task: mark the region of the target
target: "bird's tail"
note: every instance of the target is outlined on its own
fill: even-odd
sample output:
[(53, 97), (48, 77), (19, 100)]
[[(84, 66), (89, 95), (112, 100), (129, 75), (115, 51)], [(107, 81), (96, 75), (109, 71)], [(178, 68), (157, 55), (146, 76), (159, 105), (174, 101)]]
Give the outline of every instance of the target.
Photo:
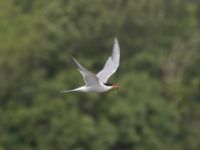
[(60, 91), (63, 92), (76, 92), (77, 91), (82, 92), (86, 92), (85, 88), (86, 90), (86, 87), (84, 86), (80, 87), (75, 89), (69, 90)]
[(75, 92), (76, 90), (77, 89), (73, 89), (71, 90), (67, 90), (61, 91), (62, 93), (67, 92), (67, 93), (70, 92)]

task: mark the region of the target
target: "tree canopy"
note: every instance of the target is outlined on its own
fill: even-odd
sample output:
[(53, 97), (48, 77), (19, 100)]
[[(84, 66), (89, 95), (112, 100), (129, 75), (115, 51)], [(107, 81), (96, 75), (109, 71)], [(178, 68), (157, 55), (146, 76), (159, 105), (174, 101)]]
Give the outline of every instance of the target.
[[(95, 0), (58, 0), (54, 1), (42, 0), (0, 0), (0, 107), (0, 150), (120, 150), (189, 150), (200, 150), (200, 66), (200, 4), (198, 0), (189, 1), (185, 0)], [(118, 93), (112, 91), (100, 94), (92, 93), (60, 93), (61, 90), (74, 88), (83, 84), (81, 75), (70, 63), (71, 56), (75, 56), (85, 67), (95, 73), (101, 70), (106, 60), (111, 53), (114, 36), (118, 38), (121, 49), (121, 63), (117, 72), (109, 81), (118, 83), (121, 87)]]

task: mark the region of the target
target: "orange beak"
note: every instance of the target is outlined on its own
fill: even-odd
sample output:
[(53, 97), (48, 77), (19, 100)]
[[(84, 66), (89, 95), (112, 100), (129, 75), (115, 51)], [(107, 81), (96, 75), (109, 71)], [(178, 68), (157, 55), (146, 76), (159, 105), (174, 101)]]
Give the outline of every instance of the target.
[(118, 90), (120, 86), (116, 84), (113, 84), (112, 87), (113, 89), (117, 89)]

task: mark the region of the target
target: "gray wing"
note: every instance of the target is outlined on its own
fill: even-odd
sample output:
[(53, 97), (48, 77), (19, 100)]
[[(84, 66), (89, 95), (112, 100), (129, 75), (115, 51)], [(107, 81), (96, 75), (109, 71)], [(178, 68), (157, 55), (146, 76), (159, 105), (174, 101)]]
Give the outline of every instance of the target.
[(115, 73), (119, 65), (120, 59), (120, 49), (119, 44), (117, 38), (115, 38), (112, 54), (108, 59), (104, 67), (97, 75), (97, 78), (98, 76), (100, 82), (102, 83), (106, 83), (110, 76)]
[(86, 84), (86, 86), (92, 86), (99, 85), (99, 81), (95, 74), (93, 74), (93, 73), (89, 71), (85, 68), (73, 57), (72, 57), (75, 64), (77, 68), (83, 77), (84, 81)]

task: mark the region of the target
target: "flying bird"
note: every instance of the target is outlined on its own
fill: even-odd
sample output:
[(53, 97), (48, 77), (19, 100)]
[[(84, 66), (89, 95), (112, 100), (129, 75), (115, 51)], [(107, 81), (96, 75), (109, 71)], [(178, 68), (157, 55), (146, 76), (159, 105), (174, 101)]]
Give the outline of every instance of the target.
[(85, 81), (85, 85), (75, 89), (62, 91), (65, 92), (73, 92), (77, 91), (84, 92), (104, 92), (108, 91), (112, 89), (117, 89), (120, 87), (116, 84), (107, 83), (107, 81), (112, 74), (114, 74), (119, 66), (120, 58), (120, 49), (119, 44), (117, 38), (115, 38), (113, 47), (112, 54), (107, 60), (103, 68), (99, 73), (95, 74), (91, 72), (85, 68), (73, 57), (73, 60), (75, 65), (83, 77), (84, 81)]

